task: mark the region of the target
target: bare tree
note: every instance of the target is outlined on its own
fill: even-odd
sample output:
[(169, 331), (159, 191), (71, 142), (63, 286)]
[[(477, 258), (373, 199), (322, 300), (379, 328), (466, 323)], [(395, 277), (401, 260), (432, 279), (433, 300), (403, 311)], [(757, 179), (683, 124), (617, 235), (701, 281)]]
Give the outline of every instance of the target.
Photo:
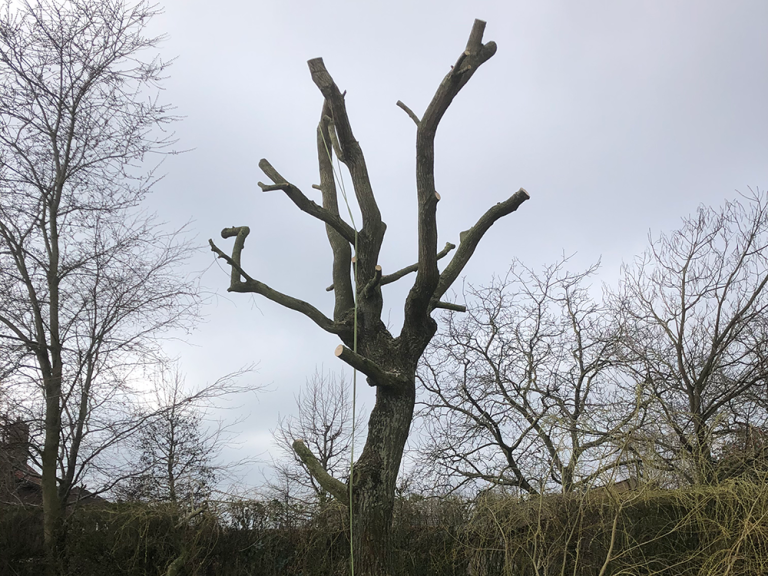
[(427, 394), (422, 403), (426, 435), (422, 450), (446, 489), (474, 481), (535, 494), (553, 483), (566, 492), (591, 486), (599, 478), (610, 475), (629, 463), (622, 438), (638, 418), (641, 407), (635, 402), (617, 402), (616, 335), (605, 306), (591, 297), (587, 283), (597, 269), (596, 265), (579, 274), (566, 272), (567, 258), (537, 274), (515, 261), (505, 277), (494, 280), (488, 288), (468, 288), (468, 313), (464, 318), (448, 312), (445, 326), (427, 350), (418, 376)]
[(255, 392), (255, 387), (238, 385), (237, 380), (248, 370), (243, 370), (223, 377), (211, 384), (196, 390), (189, 389), (178, 367), (159, 370), (152, 399), (140, 414), (141, 424), (123, 449), (132, 460), (124, 479), (112, 490), (119, 498), (131, 501), (167, 502), (195, 507), (210, 497), (219, 482), (232, 475), (246, 461), (221, 463), (219, 459), (221, 452), (232, 439), (231, 429), (237, 422), (224, 423), (212, 417), (212, 409), (221, 408), (221, 402), (229, 396)]
[(762, 426), (765, 421), (766, 384), (768, 376), (768, 205), (765, 194), (758, 192), (740, 201), (727, 202), (720, 210), (701, 206), (695, 215), (684, 219), (680, 230), (651, 239), (649, 248), (633, 265), (625, 266), (620, 288), (612, 299), (622, 318), (626, 362), (640, 378), (645, 378), (652, 389), (654, 414), (645, 430), (647, 439), (653, 442), (654, 458), (648, 458), (648, 463), (683, 476), (687, 482), (710, 482), (716, 448), (734, 432), (746, 426)]
[[(285, 455), (285, 459), (277, 462), (274, 467), (279, 481), (273, 488), (283, 491), (290, 486), (291, 497), (303, 500), (313, 500), (322, 504), (332, 496), (312, 475), (304, 463), (293, 450), (292, 443), (300, 438), (317, 459), (323, 469), (335, 478), (348, 478), (353, 434), (352, 402), (350, 384), (341, 374), (315, 372), (296, 398), (296, 415), (281, 418), (273, 434), (276, 443)], [(360, 414), (354, 420), (359, 433)]]
[(188, 324), (196, 309), (196, 286), (177, 270), (191, 251), (176, 233), (166, 233), (138, 207), (156, 178), (143, 167), (147, 154), (166, 151), (173, 140), (161, 128), (172, 119), (169, 108), (156, 100), (155, 92), (166, 71), (166, 64), (144, 52), (155, 47), (159, 39), (145, 36), (144, 29), (158, 9), (143, 0), (130, 5), (122, 0), (32, 0), (19, 3), (6, 0), (0, 21), (0, 197), (0, 347), (16, 366), (13, 383), (35, 390), (39, 428), (44, 436), (41, 457), (45, 541), (52, 567), (66, 500), (85, 463), (93, 461), (104, 446), (87, 442), (88, 435), (116, 440), (123, 435), (115, 422), (97, 416), (127, 393), (132, 367), (152, 360), (158, 353), (157, 333)]
[[(352, 131), (343, 95), (319, 58), (309, 61), (310, 75), (325, 99), (317, 131), (317, 144), (322, 206), (315, 203), (264, 159), (258, 164), (273, 184), (259, 184), (263, 191), (282, 191), (301, 210), (325, 224), (333, 256), (334, 313), (331, 318), (311, 304), (278, 291), (249, 275), (241, 258), (248, 227), (224, 228), (221, 236), (235, 239), (231, 257), (210, 242), (214, 252), (231, 266), (230, 292), (257, 293), (280, 305), (305, 315), (322, 329), (341, 338), (342, 343), (336, 350), (336, 356), (368, 377), (368, 384), (376, 388), (376, 401), (369, 420), (365, 446), (355, 466), (349, 486), (328, 474), (304, 443), (297, 439), (293, 447), (320, 485), (340, 501), (352, 507), (354, 549), (359, 572), (367, 575), (390, 574), (391, 561), (391, 525), (397, 476), (413, 415), (415, 396), (415, 373), (418, 360), (435, 332), (437, 323), (430, 317), (434, 309), (450, 306), (440, 300), (462, 271), (485, 233), (498, 219), (516, 210), (529, 196), (522, 188), (488, 210), (472, 227), (462, 234), (457, 252), (441, 273), (437, 261), (455, 247), (449, 243), (443, 251), (438, 251), (436, 210), (440, 197), (435, 188), (434, 142), (438, 124), (452, 101), (480, 66), (496, 52), (495, 42), (482, 43), (485, 22), (475, 21), (466, 47), (439, 86), (422, 119), (401, 102), (397, 103), (416, 124), (416, 179), (418, 210), (418, 262), (391, 274), (384, 274), (378, 260), (386, 229), (373, 192), (363, 152)], [(391, 334), (381, 319), (383, 286), (412, 272), (417, 275), (405, 302), (403, 330), (396, 336)], [(358, 230), (340, 218), (332, 164), (333, 154), (348, 168), (362, 218), (362, 227)]]

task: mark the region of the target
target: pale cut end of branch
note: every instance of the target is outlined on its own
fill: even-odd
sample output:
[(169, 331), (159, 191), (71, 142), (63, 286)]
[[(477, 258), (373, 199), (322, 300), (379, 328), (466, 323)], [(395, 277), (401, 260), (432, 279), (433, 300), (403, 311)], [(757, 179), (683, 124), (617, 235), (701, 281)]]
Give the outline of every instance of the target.
[(441, 198), (440, 194), (436, 191), (435, 192), (435, 197), (438, 202), (439, 200), (440, 202)]
[(521, 187), (519, 190), (519, 192), (522, 192), (526, 197), (526, 199), (530, 199), (530, 195), (527, 191), (527, 190)]
[(482, 40), (486, 24), (486, 22), (477, 18), (474, 22), (467, 44), (465, 53), (467, 56), (478, 53), (482, 46)]
[(337, 357), (341, 357), (341, 356), (344, 352), (344, 345), (341, 344), (337, 346), (334, 352), (334, 355)]
[(221, 237), (224, 239), (237, 236), (242, 230), (243, 235), (246, 236), (250, 233), (249, 227), (245, 226), (235, 227), (224, 228), (221, 232)]
[(357, 262), (357, 258), (356, 256), (352, 256), (351, 261), (353, 264)]

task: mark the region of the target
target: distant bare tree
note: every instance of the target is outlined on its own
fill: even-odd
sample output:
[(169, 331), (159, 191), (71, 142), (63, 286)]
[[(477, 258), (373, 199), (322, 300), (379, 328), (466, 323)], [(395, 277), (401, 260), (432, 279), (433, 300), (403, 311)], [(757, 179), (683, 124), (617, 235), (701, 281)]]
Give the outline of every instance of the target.
[[(296, 439), (302, 439), (315, 456), (322, 467), (336, 478), (348, 478), (353, 427), (350, 384), (342, 375), (316, 372), (308, 380), (296, 399), (296, 415), (281, 418), (273, 434), (275, 441), (287, 458), (275, 464), (278, 480), (274, 487), (282, 491), (290, 485), (292, 497), (306, 500), (309, 495), (317, 502), (324, 503), (331, 496), (323, 486), (319, 484), (293, 450), (292, 445)], [(355, 425), (360, 428), (359, 413)]]
[(577, 274), (566, 272), (567, 260), (562, 260), (538, 274), (515, 261), (506, 277), (494, 280), (489, 287), (468, 289), (467, 316), (447, 313), (446, 324), (426, 352), (418, 377), (426, 392), (421, 405), (426, 438), (422, 450), (446, 488), (478, 482), (536, 493), (554, 483), (565, 493), (592, 485), (596, 480), (629, 463), (622, 438), (639, 418), (642, 407), (635, 401), (617, 402), (616, 333), (604, 305), (591, 297), (587, 283), (597, 270), (597, 265)]
[(211, 411), (229, 396), (255, 392), (255, 387), (239, 385), (238, 381), (248, 370), (243, 370), (226, 376), (207, 386), (197, 389), (189, 389), (178, 366), (159, 371), (157, 376), (152, 399), (139, 415), (141, 421), (134, 434), (123, 448), (132, 460), (127, 469), (124, 480), (120, 481), (112, 492), (120, 498), (131, 501), (141, 501), (183, 503), (194, 506), (209, 498), (219, 481), (232, 474), (243, 461), (223, 464), (219, 460), (220, 452), (232, 439), (229, 431), (236, 422), (226, 424), (212, 419)]
[[(376, 200), (363, 152), (353, 133), (344, 96), (319, 57), (309, 61), (311, 77), (325, 99), (316, 133), (322, 206), (313, 201), (263, 158), (258, 165), (272, 183), (258, 183), (263, 191), (282, 191), (300, 210), (324, 224), (333, 256), (332, 274), (335, 303), (332, 318), (305, 301), (280, 292), (250, 275), (241, 255), (250, 228), (241, 226), (223, 229), (223, 238), (235, 238), (230, 256), (211, 242), (211, 249), (231, 266), (230, 291), (258, 294), (283, 307), (301, 313), (325, 331), (338, 336), (342, 343), (335, 352), (338, 358), (367, 376), (368, 383), (376, 389), (376, 401), (369, 418), (367, 438), (349, 485), (329, 475), (304, 443), (297, 439), (293, 448), (321, 486), (346, 506), (351, 506), (356, 572), (363, 575), (390, 575), (392, 563), (392, 522), (397, 478), (413, 415), (416, 391), (415, 374), (418, 361), (438, 327), (431, 315), (435, 309), (453, 306), (441, 300), (465, 267), (484, 235), (496, 221), (516, 210), (530, 195), (521, 188), (486, 211), (461, 237), (456, 253), (441, 272), (437, 262), (456, 246), (449, 243), (443, 251), (438, 249), (437, 206), (442, 197), (436, 191), (434, 161), (436, 132), (440, 121), (455, 98), (477, 70), (497, 52), (495, 42), (482, 43), (486, 23), (476, 20), (465, 48), (443, 79), (421, 118), (403, 103), (398, 103), (416, 125), (416, 165), (418, 262), (384, 275), (379, 259), (386, 228)], [(383, 304), (382, 287), (413, 272), (416, 277), (404, 304), (404, 325), (399, 335), (392, 335), (381, 318)], [(340, 216), (333, 164), (333, 155), (348, 168), (362, 220), (359, 230)]]
[(694, 216), (685, 218), (680, 230), (653, 238), (649, 248), (635, 263), (624, 267), (621, 287), (612, 299), (625, 330), (623, 341), (625, 358), (638, 377), (646, 379), (654, 393), (653, 416), (643, 432), (654, 447), (654, 458), (649, 458), (648, 463), (682, 476), (688, 482), (710, 482), (713, 478), (713, 464), (717, 447), (741, 428), (765, 425), (768, 374), (768, 201), (765, 194), (758, 192), (717, 209), (701, 206)]
[(173, 119), (169, 108), (155, 99), (168, 65), (145, 52), (155, 47), (159, 39), (145, 36), (145, 27), (159, 9), (144, 0), (130, 4), (121, 0), (31, 0), (25, 3), (6, 0), (0, 19), (0, 283), (0, 356), (18, 367), (11, 378), (38, 407), (34, 424), (44, 437), (40, 453), (45, 539), (52, 571), (61, 534), (64, 504), (86, 465), (93, 463), (105, 446), (101, 442), (114, 442), (127, 432), (118, 428), (119, 421), (103, 414), (123, 404), (133, 367), (153, 360), (159, 353), (157, 334), (170, 328), (188, 327), (196, 311), (197, 287), (178, 270), (191, 251), (177, 234), (165, 232), (138, 207), (156, 178), (143, 167), (148, 154), (164, 152), (172, 142), (162, 128)]

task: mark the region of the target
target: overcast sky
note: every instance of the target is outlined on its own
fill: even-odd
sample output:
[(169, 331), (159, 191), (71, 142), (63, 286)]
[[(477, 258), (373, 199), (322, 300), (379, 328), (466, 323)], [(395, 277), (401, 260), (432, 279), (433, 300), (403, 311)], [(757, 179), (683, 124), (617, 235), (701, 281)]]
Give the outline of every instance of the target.
[[(750, 189), (768, 190), (768, 1), (579, 1), (417, 2), (173, 0), (152, 24), (154, 31), (169, 35), (161, 49), (165, 58), (177, 57), (163, 95), (185, 119), (175, 127), (181, 148), (192, 150), (164, 162), (165, 177), (149, 203), (166, 221), (178, 225), (190, 220), (201, 245), (211, 237), (227, 252), (232, 244), (218, 237), (223, 226), (248, 225), (251, 230), (242, 261), (247, 272), (277, 289), (309, 301), (332, 315), (330, 253), (323, 224), (298, 211), (282, 192), (261, 193), (256, 182), (266, 179), (256, 164), (264, 158), (318, 203), (315, 135), (323, 99), (311, 80), (306, 61), (320, 55), (345, 96), (355, 135), (363, 147), (376, 196), (388, 229), (380, 262), (387, 274), (416, 260), (415, 125), (395, 104), (399, 98), (421, 116), (442, 78), (464, 48), (475, 17), (488, 21), (484, 40), (498, 43), (498, 53), (477, 72), (449, 109), (437, 132), (436, 189), (440, 192), (439, 243), (453, 242), (489, 207), (523, 186), (532, 196), (518, 211), (498, 222), (485, 237), (464, 275), (469, 283), (487, 283), (494, 273), (504, 273), (515, 256), (534, 268), (550, 263), (564, 253), (573, 254), (572, 269), (579, 270), (602, 257), (601, 281), (614, 285), (621, 265), (645, 249), (648, 234), (672, 230), (701, 203), (715, 205)], [(342, 369), (332, 352), (338, 342), (305, 318), (258, 297), (226, 293), (229, 273), (204, 249), (194, 259), (192, 270), (206, 270), (201, 281), (211, 294), (202, 326), (185, 343), (172, 346), (191, 385), (200, 385), (249, 363), (259, 363), (251, 381), (272, 389), (237, 401), (248, 418), (238, 429), (239, 456), (267, 454), (278, 415), (292, 412), (294, 396), (315, 368)], [(397, 332), (410, 277), (384, 289), (384, 317)], [(362, 384), (362, 399), (370, 408), (373, 394)]]

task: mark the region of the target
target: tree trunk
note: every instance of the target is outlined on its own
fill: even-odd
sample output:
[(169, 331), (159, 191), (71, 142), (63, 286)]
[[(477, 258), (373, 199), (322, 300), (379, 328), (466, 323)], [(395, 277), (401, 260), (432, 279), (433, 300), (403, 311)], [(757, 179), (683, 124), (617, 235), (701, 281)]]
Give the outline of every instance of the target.
[(59, 373), (46, 377), (45, 382), (45, 399), (46, 403), (45, 424), (45, 438), (42, 456), (42, 469), (41, 482), (43, 510), (44, 545), (45, 549), (47, 573), (51, 576), (59, 571), (61, 556), (61, 548), (63, 532), (63, 507), (57, 484), (57, 471), (61, 423), (60, 406), (61, 384), (61, 366), (53, 368)]
[(413, 414), (415, 399), (415, 381), (397, 390), (391, 390), (385, 387), (378, 387), (376, 401), (369, 420), (368, 435), (364, 450), (354, 468), (353, 499), (353, 549), (356, 573), (374, 576), (387, 576), (392, 573), (392, 554), (391, 537), (396, 481)]

